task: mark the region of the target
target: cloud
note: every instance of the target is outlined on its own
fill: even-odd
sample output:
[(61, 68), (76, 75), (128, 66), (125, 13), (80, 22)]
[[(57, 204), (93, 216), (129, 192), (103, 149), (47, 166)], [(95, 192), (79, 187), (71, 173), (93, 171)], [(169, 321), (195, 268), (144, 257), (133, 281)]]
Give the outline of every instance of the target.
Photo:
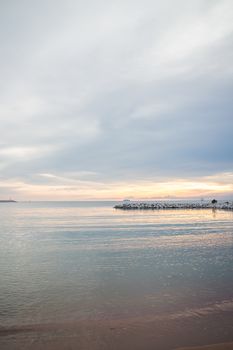
[(9, 196), (13, 194), (19, 199), (23, 195), (25, 200), (37, 199), (38, 200), (47, 200), (51, 199), (64, 200), (104, 199), (108, 200), (111, 199), (120, 200), (123, 198), (140, 199), (147, 200), (173, 198), (195, 198), (199, 199), (203, 197), (207, 199), (215, 197), (220, 198), (229, 198), (233, 190), (232, 180), (233, 174), (218, 174), (214, 176), (185, 179), (186, 178), (162, 178), (142, 180), (126, 181), (108, 181), (102, 182), (92, 174), (88, 174), (89, 178), (82, 178), (83, 174), (78, 177), (78, 174), (66, 174), (62, 175), (44, 174), (39, 174), (40, 180), (35, 176), (26, 181), (18, 178), (7, 180), (0, 180), (0, 187), (1, 193)]
[[(233, 71), (232, 66), (233, 46), (232, 1), (177, 0), (175, 5), (168, 1), (133, 1), (129, 0), (113, 2), (98, 1), (50, 0), (33, 4), (28, 0), (20, 1), (11, 0), (1, 3), (0, 20), (0, 40), (3, 53), (0, 58), (0, 129), (1, 133), (0, 150), (0, 174), (4, 181), (17, 179), (28, 186), (39, 186), (42, 179), (51, 184), (52, 177), (37, 174), (52, 174), (65, 185), (71, 186), (70, 180), (79, 179), (94, 182), (92, 192), (102, 184), (114, 184), (146, 182), (152, 179), (162, 186), (160, 180), (206, 178), (233, 171), (232, 151), (233, 147), (232, 134), (233, 127), (232, 108)], [(22, 198), (26, 194), (25, 185), (21, 187)], [(30, 187), (33, 195), (35, 188)]]

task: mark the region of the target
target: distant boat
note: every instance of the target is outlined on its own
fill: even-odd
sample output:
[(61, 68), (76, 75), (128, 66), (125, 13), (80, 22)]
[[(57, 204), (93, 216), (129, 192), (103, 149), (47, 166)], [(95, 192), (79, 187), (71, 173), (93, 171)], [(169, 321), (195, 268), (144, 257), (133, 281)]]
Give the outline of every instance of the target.
[(11, 199), (7, 199), (9, 200), (0, 200), (0, 203), (16, 203), (16, 201)]

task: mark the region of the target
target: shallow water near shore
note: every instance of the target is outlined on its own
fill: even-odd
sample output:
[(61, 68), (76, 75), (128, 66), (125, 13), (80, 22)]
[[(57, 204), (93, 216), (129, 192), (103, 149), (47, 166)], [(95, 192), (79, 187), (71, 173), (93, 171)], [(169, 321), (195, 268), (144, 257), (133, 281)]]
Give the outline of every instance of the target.
[(0, 209), (0, 349), (130, 349), (172, 349), (183, 346), (200, 345), (233, 341), (233, 211), (195, 210), (121, 211), (113, 209), (114, 202), (33, 202), (31, 203), (1, 203)]

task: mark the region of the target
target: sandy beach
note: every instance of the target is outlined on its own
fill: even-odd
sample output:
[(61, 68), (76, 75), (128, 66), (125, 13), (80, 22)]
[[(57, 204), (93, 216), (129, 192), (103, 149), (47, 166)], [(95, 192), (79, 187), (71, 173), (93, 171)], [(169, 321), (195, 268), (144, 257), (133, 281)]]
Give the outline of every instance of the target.
[[(150, 316), (113, 319), (100, 319), (84, 320), (62, 323), (23, 325), (19, 327), (0, 328), (0, 346), (1, 350), (22, 350), (26, 349), (41, 350), (74, 350), (78, 348), (80, 350), (106, 350), (110, 349), (115, 350), (126, 350), (130, 349), (139, 350), (213, 350), (229, 350), (233, 349), (232, 336), (233, 329), (232, 322), (232, 311), (224, 312), (224, 316), (218, 313), (214, 314), (205, 314), (201, 318), (196, 316), (176, 317), (173, 315), (161, 317)], [(218, 325), (218, 330), (214, 335), (213, 331)], [(203, 344), (203, 346), (194, 347), (198, 344)], [(213, 342), (214, 345), (204, 345)]]

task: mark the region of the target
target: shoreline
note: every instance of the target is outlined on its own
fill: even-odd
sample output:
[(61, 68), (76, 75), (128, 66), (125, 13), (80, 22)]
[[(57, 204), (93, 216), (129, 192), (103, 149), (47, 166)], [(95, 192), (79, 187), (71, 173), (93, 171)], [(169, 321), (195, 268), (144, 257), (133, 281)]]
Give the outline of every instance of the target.
[[(126, 350), (130, 349), (141, 350), (226, 350), (233, 350), (232, 333), (232, 315), (233, 306), (232, 299), (227, 304), (225, 301), (213, 305), (199, 308), (185, 309), (181, 312), (171, 313), (165, 313), (160, 315), (154, 314), (146, 314), (138, 316), (109, 318), (104, 317), (89, 319), (72, 319), (61, 322), (26, 324), (4, 327), (0, 327), (0, 346), (1, 350), (22, 350), (26, 349), (39, 350), (62, 350), (66, 349), (95, 350), (105, 350), (109, 349), (118, 350)], [(210, 345), (196, 346), (197, 343)]]
[[(164, 322), (129, 322), (121, 320), (107, 320), (95, 321), (88, 321), (72, 322), (65, 324), (41, 324), (36, 326), (28, 326), (18, 332), (16, 330), (12, 333), (7, 331), (1, 334), (0, 339), (0, 346), (1, 350), (22, 350), (26, 349), (37, 350), (60, 350), (69, 349), (73, 350), (77, 349), (84, 350), (105, 350), (109, 349), (118, 350), (126, 350), (130, 349), (141, 350), (208, 350), (233, 350), (233, 346), (232, 337), (227, 337), (228, 339), (210, 334), (206, 335), (202, 333), (204, 324), (198, 321), (185, 323), (172, 321), (168, 323)], [(199, 344), (206, 344), (197, 346), (195, 344), (197, 340)], [(232, 327), (228, 324), (228, 331)], [(208, 322), (211, 322), (211, 318), (208, 318)], [(224, 324), (222, 330), (226, 328)], [(199, 334), (198, 339), (195, 337)]]

